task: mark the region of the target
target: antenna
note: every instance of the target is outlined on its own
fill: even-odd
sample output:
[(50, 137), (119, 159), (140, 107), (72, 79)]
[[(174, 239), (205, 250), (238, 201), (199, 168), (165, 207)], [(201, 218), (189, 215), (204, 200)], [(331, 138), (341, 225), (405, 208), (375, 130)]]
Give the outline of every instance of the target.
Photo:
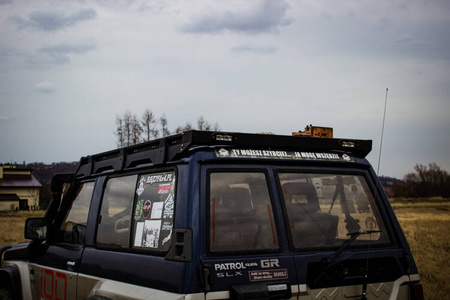
[(378, 161), (377, 176), (379, 175), (380, 162), (381, 158), (382, 146), (384, 132), (385, 118), (386, 112), (387, 100), (388, 92), (388, 88), (386, 88), (385, 103), (384, 108), (383, 121), (382, 126), (381, 139), (380, 144), (379, 157)]

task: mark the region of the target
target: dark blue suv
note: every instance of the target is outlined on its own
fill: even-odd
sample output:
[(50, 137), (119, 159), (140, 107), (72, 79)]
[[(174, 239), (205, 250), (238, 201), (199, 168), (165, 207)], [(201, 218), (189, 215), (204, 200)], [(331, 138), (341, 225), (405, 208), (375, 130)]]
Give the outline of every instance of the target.
[(365, 157), (371, 151), (372, 141), (363, 140), (195, 131), (187, 132), (141, 144), (81, 158), (77, 171), (73, 174), (57, 174), (52, 181), (53, 198), (44, 218), (27, 219), (25, 234), (30, 243), (4, 247), (3, 267), (0, 272), (0, 290), (6, 297), (20, 299), (417, 299), (423, 298), (418, 272), (405, 237), (376, 175)]

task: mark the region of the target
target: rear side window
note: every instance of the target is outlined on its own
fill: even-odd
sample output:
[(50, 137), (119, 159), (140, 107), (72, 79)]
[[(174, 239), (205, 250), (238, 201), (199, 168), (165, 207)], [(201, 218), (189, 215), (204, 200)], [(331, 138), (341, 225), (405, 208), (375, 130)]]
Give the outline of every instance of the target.
[(164, 172), (161, 173), (141, 175), (138, 179), (138, 186), (136, 190), (136, 202), (134, 208), (134, 233), (132, 241), (132, 246), (136, 248), (149, 249), (157, 251), (167, 251), (170, 246), (170, 242), (172, 234), (174, 209), (175, 191), (175, 172)]
[(378, 212), (372, 195), (363, 176), (354, 175), (312, 174), (296, 173), (280, 173), (279, 178), (292, 240), (295, 248), (305, 248), (339, 246), (354, 234), (364, 230), (368, 234), (361, 234), (351, 245), (385, 243), (389, 242), (388, 234), (385, 229), (383, 222)]
[(262, 172), (214, 172), (209, 174), (209, 218), (210, 222), (209, 235), (209, 248), (211, 252), (247, 251), (262, 250), (273, 250), (279, 248), (269, 190), (267, 184), (266, 175)]
[(158, 252), (165, 252), (170, 248), (173, 224), (175, 193), (175, 171), (162, 172), (111, 178), (107, 182), (102, 201), (101, 213), (97, 233), (97, 245), (101, 247), (115, 247), (151, 250)]
[(131, 221), (131, 217), (137, 179), (137, 175), (108, 179), (103, 197), (101, 212), (97, 235), (97, 243), (99, 244), (123, 247), (129, 247)]

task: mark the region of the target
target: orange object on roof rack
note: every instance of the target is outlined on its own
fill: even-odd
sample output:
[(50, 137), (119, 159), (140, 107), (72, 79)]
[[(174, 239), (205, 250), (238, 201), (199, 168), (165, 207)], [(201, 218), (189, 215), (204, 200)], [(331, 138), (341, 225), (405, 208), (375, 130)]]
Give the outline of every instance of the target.
[(312, 126), (311, 124), (305, 127), (304, 131), (293, 132), (292, 135), (295, 136), (308, 136), (312, 137), (329, 138), (333, 138), (333, 128), (329, 127), (316, 126)]

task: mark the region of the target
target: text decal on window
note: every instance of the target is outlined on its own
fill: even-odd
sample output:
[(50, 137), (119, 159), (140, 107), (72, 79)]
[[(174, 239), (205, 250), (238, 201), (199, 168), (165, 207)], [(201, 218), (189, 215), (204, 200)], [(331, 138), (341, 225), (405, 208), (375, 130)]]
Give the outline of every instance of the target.
[(164, 172), (155, 174), (148, 174), (140, 176), (136, 193), (137, 198), (134, 215), (135, 227), (133, 245), (135, 247), (141, 247), (164, 251), (168, 250), (172, 233), (175, 191), (175, 172)]

